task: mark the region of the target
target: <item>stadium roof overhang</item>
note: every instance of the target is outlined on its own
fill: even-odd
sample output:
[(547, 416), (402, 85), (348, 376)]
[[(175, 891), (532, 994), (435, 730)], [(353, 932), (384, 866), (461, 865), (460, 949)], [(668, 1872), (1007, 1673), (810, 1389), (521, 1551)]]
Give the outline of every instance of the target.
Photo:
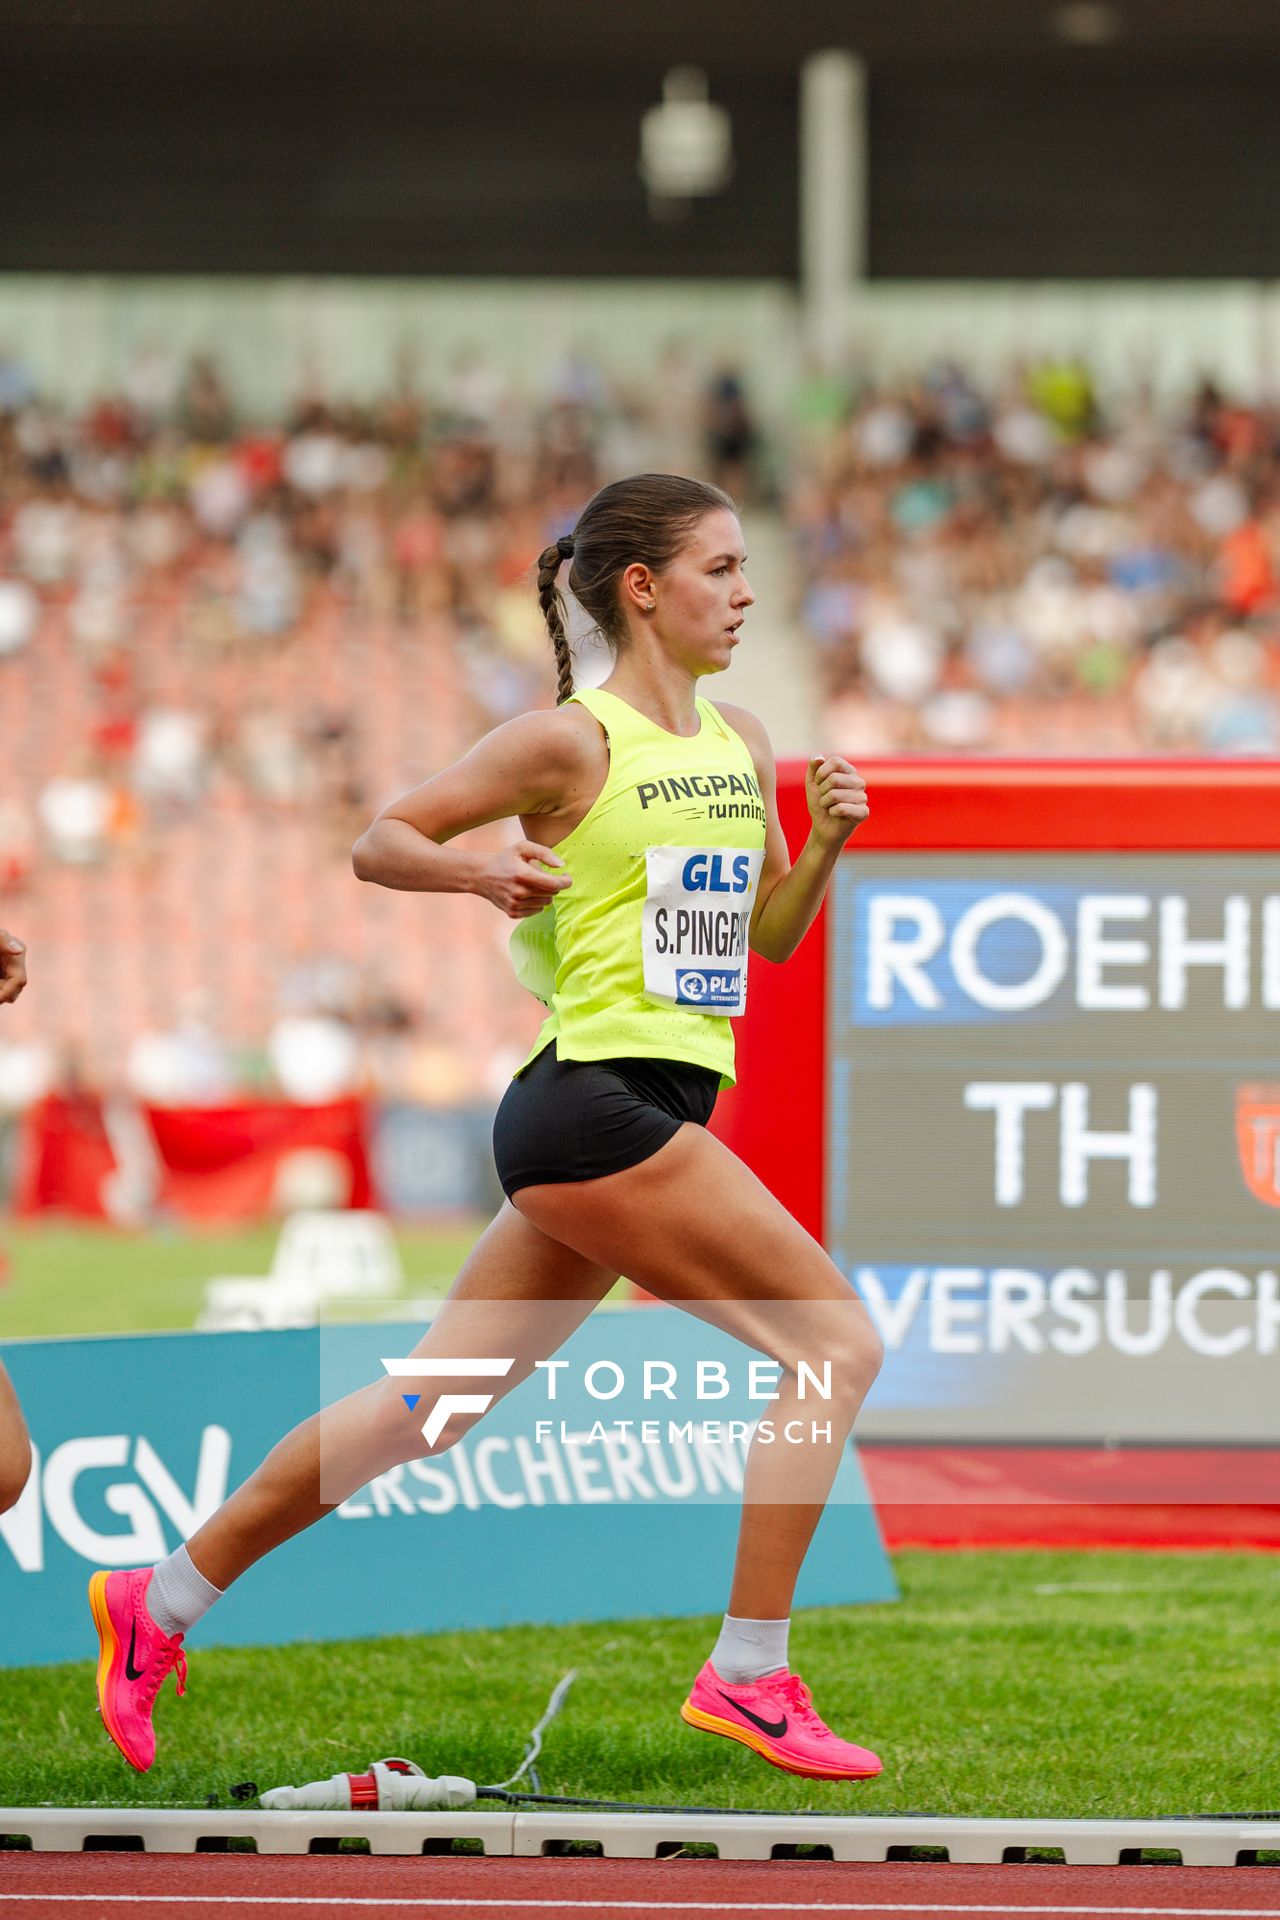
[[(1055, 29), (1056, 0), (795, 0), (784, 10), (764, 0), (648, 0), (641, 8), (595, 0), (426, 0), (308, 0), (306, 7), (264, 6), (257, 0), (36, 0), (0, 0), (0, 32), (9, 51), (37, 51), (54, 59), (94, 50), (167, 61), (178, 55), (194, 62), (326, 57), (429, 58), (469, 66), (530, 62), (530, 79), (554, 97), (558, 73), (569, 67), (643, 66), (656, 70), (675, 60), (698, 60), (714, 71), (790, 72), (807, 53), (829, 46), (843, 46), (884, 64), (1078, 60), (1082, 47)], [(1113, 15), (1117, 34), (1089, 52), (1134, 61), (1280, 62), (1280, 6), (1269, 0), (1130, 0), (1093, 0), (1094, 10)]]

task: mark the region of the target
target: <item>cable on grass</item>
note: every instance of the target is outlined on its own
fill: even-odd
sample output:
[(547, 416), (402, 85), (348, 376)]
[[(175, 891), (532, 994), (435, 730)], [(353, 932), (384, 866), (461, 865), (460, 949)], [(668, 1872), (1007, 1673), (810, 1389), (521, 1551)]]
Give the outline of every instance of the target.
[(511, 1788), (528, 1771), (535, 1791), (541, 1788), (534, 1764), (541, 1752), (543, 1732), (558, 1714), (570, 1687), (577, 1676), (577, 1669), (571, 1669), (564, 1675), (553, 1690), (542, 1716), (530, 1734), (523, 1760), (515, 1772), (507, 1779), (488, 1788), (479, 1788), (479, 1795), (487, 1796)]

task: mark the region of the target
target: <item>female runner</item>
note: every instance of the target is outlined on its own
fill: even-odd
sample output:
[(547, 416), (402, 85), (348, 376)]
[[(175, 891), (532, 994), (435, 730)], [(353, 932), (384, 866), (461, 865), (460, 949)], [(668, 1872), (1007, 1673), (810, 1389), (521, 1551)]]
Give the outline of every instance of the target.
[[(30, 1445), (20, 1406), (6, 1370), (0, 1362), (0, 1514), (15, 1505), (28, 1477), (31, 1459)], [(15, 1002), (27, 983), (24, 942), (0, 928), (0, 1006)]]
[[(869, 812), (862, 780), (843, 758), (811, 760), (806, 781), (812, 831), (793, 867), (777, 819), (771, 746), (754, 715), (698, 697), (698, 681), (728, 667), (751, 595), (740, 526), (726, 494), (691, 479), (644, 474), (604, 487), (539, 563), (538, 592), (559, 667), (559, 706), (502, 724), (461, 760), (384, 810), (353, 850), (357, 876), (395, 889), (475, 893), (514, 920), (516, 969), (550, 1007), (534, 1049), (506, 1092), (494, 1126), (495, 1155), (507, 1202), (474, 1248), (415, 1356), (438, 1361), (516, 1355), (494, 1397), (518, 1384), (582, 1322), (620, 1274), (725, 1329), (782, 1367), (774, 1427), (814, 1410), (798, 1391), (799, 1362), (829, 1361), (832, 1391), (821, 1412), (831, 1438), (794, 1445), (752, 1443), (729, 1607), (719, 1637), (681, 1710), (690, 1725), (741, 1741), (786, 1771), (827, 1778), (864, 1778), (881, 1770), (877, 1756), (832, 1734), (788, 1663), (787, 1633), (795, 1581), (858, 1408), (881, 1363), (880, 1341), (857, 1295), (823, 1250), (706, 1127), (720, 1084), (732, 1078), (731, 1016), (742, 1010), (748, 945), (775, 963), (788, 958), (814, 919), (843, 844)], [(186, 1679), (182, 1638), (226, 1587), (257, 1560), (392, 1466), (424, 1456), (420, 1425), (390, 1378), (364, 1388), (296, 1427), (189, 1542), (153, 1569), (95, 1574), (89, 1591), (100, 1639), (99, 1696), (105, 1724), (128, 1761), (144, 1771), (155, 1757), (152, 1704), (169, 1670)], [(574, 695), (557, 573), (571, 559), (570, 588), (612, 645), (616, 662), (604, 688)], [(494, 857), (455, 843), (470, 828), (518, 816), (524, 838)], [(675, 927), (707, 929), (709, 904), (732, 910), (709, 951), (676, 940)], [(428, 1452), (441, 1452), (475, 1425), (475, 1414), (454, 1413)]]

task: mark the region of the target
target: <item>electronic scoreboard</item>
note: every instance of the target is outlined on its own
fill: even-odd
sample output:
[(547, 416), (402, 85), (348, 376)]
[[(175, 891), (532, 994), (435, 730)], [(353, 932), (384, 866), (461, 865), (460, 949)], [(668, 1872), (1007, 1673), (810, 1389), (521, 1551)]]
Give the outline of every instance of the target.
[[(866, 1301), (886, 1342), (886, 1362), (858, 1424), (864, 1441), (1268, 1447), (1280, 1441), (1280, 767), (1217, 763), (971, 763), (864, 766), (873, 813), (839, 861), (820, 927), (786, 968), (754, 964), (740, 1062), (742, 1085), (716, 1126), (823, 1242)], [(781, 784), (783, 819), (794, 852), (808, 827), (799, 768)]]

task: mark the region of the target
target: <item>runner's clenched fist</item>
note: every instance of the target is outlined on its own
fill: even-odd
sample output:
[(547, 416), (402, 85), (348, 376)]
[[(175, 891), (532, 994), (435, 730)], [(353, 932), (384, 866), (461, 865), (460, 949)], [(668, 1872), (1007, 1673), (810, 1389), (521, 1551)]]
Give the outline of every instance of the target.
[(806, 776), (806, 796), (815, 833), (830, 844), (842, 845), (870, 814), (865, 783), (850, 762), (837, 755), (815, 756), (810, 759)]

